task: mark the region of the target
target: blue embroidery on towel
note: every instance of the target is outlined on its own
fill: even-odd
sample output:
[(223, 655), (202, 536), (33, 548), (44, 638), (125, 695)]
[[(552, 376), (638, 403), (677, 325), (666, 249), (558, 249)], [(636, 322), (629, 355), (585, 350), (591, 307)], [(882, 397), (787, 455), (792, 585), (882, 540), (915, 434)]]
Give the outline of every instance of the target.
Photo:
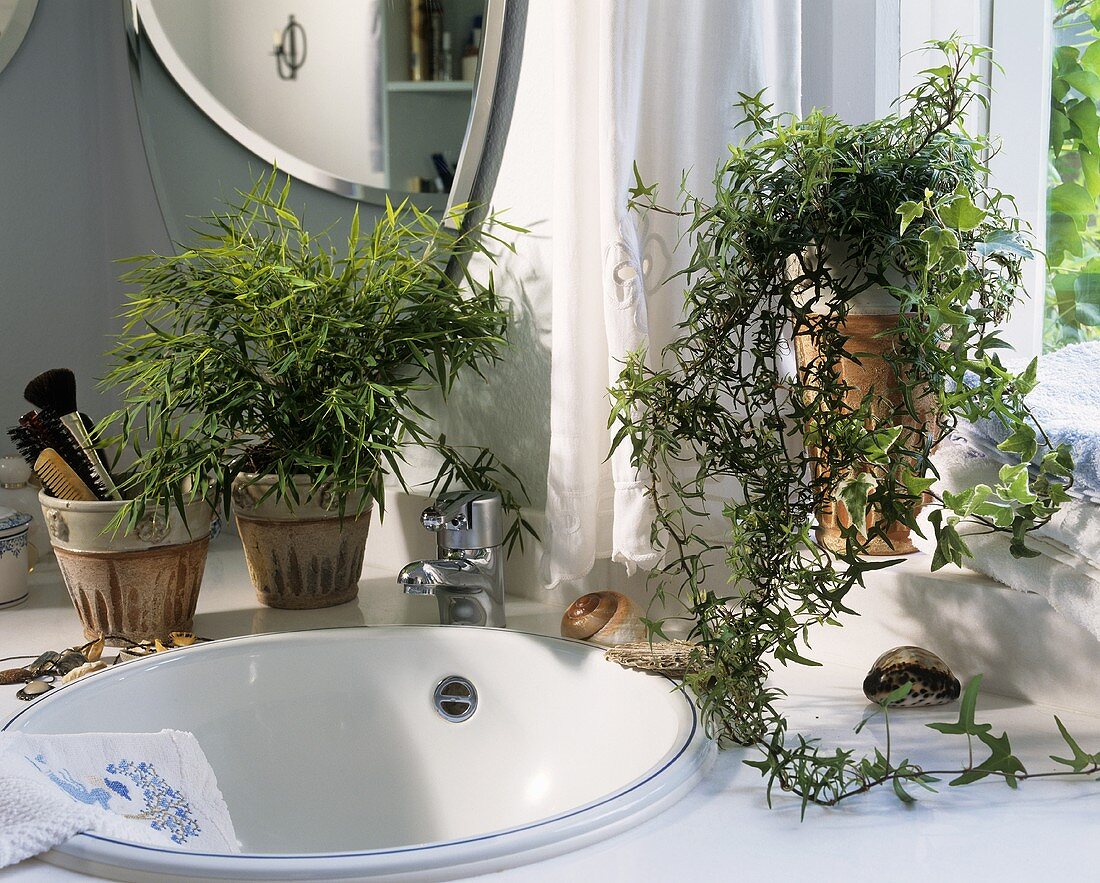
[(110, 792), (101, 787), (95, 787), (91, 788), (75, 779), (66, 769), (56, 772), (50, 769), (44, 756), (40, 754), (33, 758), (27, 758), (42, 772), (62, 790), (69, 794), (74, 800), (89, 805), (98, 804), (105, 810), (109, 809)]
[[(149, 821), (151, 829), (166, 833), (174, 843), (182, 845), (203, 831), (194, 816), (191, 807), (184, 796), (161, 777), (151, 763), (124, 759), (106, 766), (105, 772), (129, 779), (142, 798), (144, 809), (138, 813), (121, 813), (127, 818), (140, 821)], [(111, 810), (110, 801), (117, 796), (132, 802), (131, 790), (121, 781), (104, 777), (91, 777), (90, 784), (80, 782), (66, 769), (54, 770), (43, 754), (25, 758), (74, 800), (87, 805), (98, 805), (105, 810)]]
[(127, 816), (133, 818), (149, 819), (151, 829), (168, 833), (172, 841), (182, 845), (190, 838), (200, 834), (202, 829), (194, 817), (190, 806), (182, 794), (167, 783), (157, 772), (153, 765), (144, 761), (136, 763), (125, 759), (106, 766), (107, 773), (128, 777), (140, 792), (145, 804), (145, 810), (137, 816)]
[(104, 778), (104, 784), (113, 791), (127, 800), (133, 800), (130, 796), (129, 789), (121, 782), (116, 780)]

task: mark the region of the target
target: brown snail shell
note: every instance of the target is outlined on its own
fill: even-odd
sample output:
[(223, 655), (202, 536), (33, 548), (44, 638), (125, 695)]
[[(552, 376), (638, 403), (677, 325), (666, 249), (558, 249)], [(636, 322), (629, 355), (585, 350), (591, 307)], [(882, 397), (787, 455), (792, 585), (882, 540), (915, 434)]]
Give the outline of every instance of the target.
[(34, 676), (33, 672), (26, 668), (14, 668), (0, 671), (0, 685), (11, 685), (25, 683), (31, 680)]
[(885, 652), (876, 660), (863, 683), (864, 694), (872, 702), (881, 702), (892, 692), (907, 683), (912, 683), (912, 688), (908, 695), (890, 707), (919, 707), (946, 704), (958, 698), (961, 690), (960, 682), (941, 658), (928, 650), (914, 646), (900, 646)]
[(608, 646), (645, 640), (647, 632), (637, 607), (626, 595), (612, 591), (601, 591), (584, 595), (571, 604), (564, 613), (561, 624), (562, 637), (586, 640), (602, 645)]

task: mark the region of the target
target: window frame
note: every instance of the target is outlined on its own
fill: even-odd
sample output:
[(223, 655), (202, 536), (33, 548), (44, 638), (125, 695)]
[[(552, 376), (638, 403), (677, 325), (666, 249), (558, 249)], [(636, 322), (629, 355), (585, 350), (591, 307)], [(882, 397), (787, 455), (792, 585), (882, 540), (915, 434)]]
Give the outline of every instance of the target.
[(1029, 359), (1041, 353), (1046, 294), (1046, 265), (1042, 255), (1045, 245), (1053, 3), (1046, 0), (902, 0), (900, 20), (901, 43), (900, 88), (904, 95), (921, 68), (919, 48), (929, 39), (943, 39), (954, 33), (992, 47), (994, 61), (1002, 68), (993, 74), (988, 113), (973, 121), (974, 128), (991, 133), (1001, 146), (989, 159), (990, 185), (1015, 197), (1017, 213), (1029, 225), (1038, 255), (1023, 267), (1023, 294), (1000, 335), (1020, 355)]

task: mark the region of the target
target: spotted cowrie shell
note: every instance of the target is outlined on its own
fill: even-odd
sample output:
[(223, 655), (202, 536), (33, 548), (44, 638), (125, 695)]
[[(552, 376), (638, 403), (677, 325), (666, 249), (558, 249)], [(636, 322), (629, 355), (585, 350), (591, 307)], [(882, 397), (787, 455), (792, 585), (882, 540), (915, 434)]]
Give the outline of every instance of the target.
[(865, 696), (872, 702), (880, 703), (892, 692), (906, 683), (912, 683), (912, 688), (908, 694), (890, 707), (916, 707), (940, 705), (953, 701), (959, 697), (961, 688), (960, 682), (941, 658), (928, 650), (914, 646), (902, 646), (891, 649), (879, 656), (864, 679), (863, 688)]

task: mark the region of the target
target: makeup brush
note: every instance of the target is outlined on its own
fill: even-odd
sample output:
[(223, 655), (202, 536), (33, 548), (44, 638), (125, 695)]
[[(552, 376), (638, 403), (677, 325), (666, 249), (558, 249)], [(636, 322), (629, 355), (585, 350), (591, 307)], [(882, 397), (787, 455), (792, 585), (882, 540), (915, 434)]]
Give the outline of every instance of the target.
[(75, 374), (69, 369), (61, 368), (46, 371), (31, 380), (25, 388), (24, 397), (42, 411), (49, 411), (56, 414), (61, 426), (71, 437), (76, 447), (86, 459), (93, 479), (93, 486), (101, 486), (105, 491), (104, 498), (114, 500), (122, 499), (106, 466), (103, 462), (90, 436), (84, 416), (78, 412), (77, 406)]
[(96, 496), (57, 452), (51, 448), (47, 448), (38, 456), (33, 469), (49, 492), (58, 499), (85, 501), (96, 501)]

